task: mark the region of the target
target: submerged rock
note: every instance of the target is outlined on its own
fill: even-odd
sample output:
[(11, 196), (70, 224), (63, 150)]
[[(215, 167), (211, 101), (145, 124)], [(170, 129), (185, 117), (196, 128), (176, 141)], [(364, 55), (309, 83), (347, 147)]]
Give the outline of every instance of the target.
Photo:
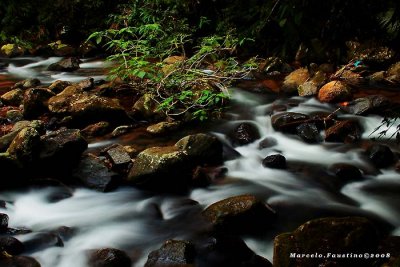
[(9, 217), (7, 214), (1, 213), (0, 214), (0, 232), (1, 232), (5, 231), (8, 227)]
[(334, 103), (349, 101), (352, 99), (352, 94), (351, 90), (344, 82), (338, 81), (332, 81), (326, 84), (319, 90), (318, 97), (321, 102)]
[(131, 259), (128, 256), (124, 251), (113, 248), (103, 248), (97, 250), (90, 253), (88, 260), (88, 265), (91, 267), (131, 267), (132, 263)]
[(178, 240), (167, 240), (160, 249), (154, 251), (149, 254), (148, 259), (144, 266), (147, 267), (159, 267), (168, 266), (181, 267), (194, 266), (195, 255), (195, 248), (190, 242)]
[(358, 267), (370, 266), (374, 259), (370, 260), (362, 258), (343, 258), (334, 257), (325, 258), (313, 257), (289, 257), (289, 255), (296, 254), (312, 254), (321, 255), (344, 254), (350, 253), (357, 254), (363, 254), (369, 251), (377, 251), (379, 236), (377, 230), (371, 222), (364, 218), (358, 217), (344, 217), (342, 218), (323, 218), (310, 221), (302, 225), (292, 232), (278, 235), (274, 241), (274, 248), (273, 267), (306, 266), (314, 267), (321, 266), (333, 266), (331, 264), (340, 264), (335, 266), (347, 267), (360, 266)]
[(334, 164), (329, 167), (329, 171), (333, 173), (338, 177), (345, 182), (353, 181), (362, 179), (362, 174), (360, 170), (356, 167), (352, 165), (345, 163), (338, 163)]
[(249, 195), (239, 195), (241, 196), (236, 196), (225, 199), (212, 204), (203, 211), (203, 215), (207, 221), (211, 223), (217, 231), (227, 233), (253, 233), (263, 231), (267, 225), (271, 224), (275, 216), (275, 212), (270, 207), (259, 200), (255, 196)]
[(62, 240), (57, 234), (49, 232), (41, 232), (43, 233), (38, 233), (31, 236), (30, 238), (23, 242), (23, 245), (25, 249), (25, 252), (34, 252), (46, 249), (46, 248), (55, 247), (63, 247), (64, 245)]

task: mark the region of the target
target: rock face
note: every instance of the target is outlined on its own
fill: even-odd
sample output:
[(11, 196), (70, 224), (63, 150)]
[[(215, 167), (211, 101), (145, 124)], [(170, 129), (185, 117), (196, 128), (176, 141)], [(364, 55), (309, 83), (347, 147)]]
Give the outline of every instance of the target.
[(244, 145), (249, 144), (260, 138), (260, 135), (258, 131), (257, 127), (252, 124), (248, 123), (241, 123), (236, 127), (231, 135), (232, 136), (231, 138), (234, 145)]
[(341, 121), (337, 122), (332, 126), (326, 130), (325, 135), (325, 141), (330, 142), (347, 142), (351, 143), (351, 142), (359, 140), (361, 136), (361, 132), (362, 132), (360, 127), (356, 121), (346, 120), (345, 121)]
[(249, 195), (241, 195), (228, 198), (215, 203), (206, 208), (203, 212), (203, 215), (207, 221), (211, 223), (217, 231), (225, 233), (253, 233), (256, 231), (262, 231), (267, 225), (271, 223), (275, 216), (274, 211), (269, 206), (258, 200), (255, 196)]
[(191, 165), (189, 161), (190, 158), (186, 152), (175, 146), (170, 146), (168, 147), (157, 147), (149, 148), (139, 153), (135, 160), (127, 178), (129, 182), (141, 187), (154, 189), (155, 190), (165, 190), (180, 191), (188, 186), (190, 179)]
[(319, 90), (318, 97), (321, 102), (332, 103), (336, 103), (341, 102), (348, 101), (352, 100), (352, 94), (350, 88), (344, 83), (340, 81), (332, 81), (326, 84)]
[(51, 71), (70, 72), (74, 71), (80, 68), (79, 64), (82, 62), (77, 58), (71, 57), (72, 58), (67, 58), (60, 61), (56, 63), (49, 65), (47, 70)]
[(149, 254), (148, 259), (144, 266), (147, 267), (161, 267), (165, 266), (165, 267), (169, 266), (182, 267), (193, 266), (195, 258), (195, 249), (193, 245), (189, 242), (177, 240), (167, 240), (160, 249), (154, 251)]
[(117, 249), (111, 248), (102, 248), (104, 249), (100, 249), (93, 252), (89, 255), (88, 264), (91, 267), (131, 267), (132, 263), (131, 259), (129, 258), (125, 252)]
[(119, 182), (119, 176), (116, 172), (111, 171), (104, 165), (102, 161), (97, 158), (93, 156), (86, 156), (80, 161), (76, 169), (73, 173), (73, 176), (79, 180), (87, 187), (102, 192), (107, 192), (112, 190), (116, 188)]
[[(335, 254), (358, 253), (364, 253), (367, 251), (377, 251), (379, 237), (376, 229), (367, 219), (359, 217), (345, 217), (343, 218), (323, 218), (310, 221), (302, 225), (292, 232), (278, 235), (275, 239), (274, 244), (274, 250), (273, 267), (308, 266), (312, 267), (323, 266), (339, 266), (343, 267), (358, 266), (370, 266), (371, 262), (366, 259), (361, 260), (358, 258), (351, 259), (329, 258), (305, 258), (290, 257), (291, 253), (301, 254), (306, 253), (327, 255), (327, 253)], [(331, 264), (339, 264), (337, 265), (329, 265)]]
[(104, 97), (100, 97), (93, 94), (85, 93), (70, 94), (65, 92), (68, 88), (66, 88), (63, 92), (56, 96), (50, 98), (48, 102), (48, 108), (55, 116), (65, 116), (69, 115), (79, 124), (87, 124), (100, 121), (104, 121), (117, 122), (127, 120), (127, 116), (125, 111), (117, 99), (113, 99)]

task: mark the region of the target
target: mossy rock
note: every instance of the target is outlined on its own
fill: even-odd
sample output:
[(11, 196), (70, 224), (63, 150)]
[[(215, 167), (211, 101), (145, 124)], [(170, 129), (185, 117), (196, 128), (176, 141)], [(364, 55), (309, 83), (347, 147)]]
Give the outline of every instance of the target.
[(14, 57), (21, 56), (25, 53), (25, 49), (22, 47), (15, 44), (6, 44), (2, 46), (0, 50), (3, 55), (7, 57)]
[(40, 135), (37, 130), (31, 127), (27, 127), (22, 129), (13, 140), (8, 149), (7, 148), (7, 153), (13, 156), (20, 161), (24, 165), (30, 164), (37, 159), (38, 153), (38, 149), (40, 142)]
[(6, 105), (17, 106), (21, 105), (23, 100), (24, 95), (24, 91), (18, 88), (19, 89), (14, 89), (4, 94), (0, 97), (1, 101)]

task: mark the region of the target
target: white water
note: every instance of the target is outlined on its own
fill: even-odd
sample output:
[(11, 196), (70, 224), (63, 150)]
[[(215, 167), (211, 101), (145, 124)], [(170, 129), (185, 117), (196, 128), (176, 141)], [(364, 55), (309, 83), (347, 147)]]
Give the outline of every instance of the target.
[[(229, 143), (227, 135), (239, 122), (252, 122), (259, 130), (261, 138), (251, 144), (235, 148), (243, 157), (224, 162), (228, 170), (227, 179), (218, 181), (209, 187), (191, 191), (188, 196), (153, 196), (132, 188), (123, 188), (111, 193), (101, 193), (84, 189), (76, 189), (71, 197), (55, 202), (49, 201), (49, 196), (56, 193), (56, 188), (37, 189), (24, 192), (0, 192), (0, 198), (8, 201), (7, 210), (0, 210), (10, 216), (10, 227), (27, 227), (35, 232), (48, 231), (61, 226), (67, 226), (76, 229), (75, 235), (64, 243), (64, 247), (52, 247), (31, 254), (45, 267), (86, 267), (86, 252), (90, 249), (105, 247), (113, 247), (123, 249), (130, 255), (140, 252), (140, 260), (133, 266), (143, 266), (149, 251), (159, 247), (166, 240), (172, 238), (183, 238), (201, 227), (194, 218), (199, 209), (195, 206), (179, 204), (181, 199), (190, 198), (199, 202), (202, 208), (230, 196), (248, 193), (256, 195), (274, 208), (278, 215), (277, 230), (272, 230), (271, 236), (254, 238), (246, 237), (245, 241), (255, 252), (272, 260), (273, 235), (285, 231), (289, 231), (309, 219), (322, 214), (356, 215), (365, 214), (380, 218), (395, 227), (394, 234), (400, 234), (400, 221), (399, 196), (393, 192), (393, 188), (400, 189), (400, 175), (392, 169), (383, 169), (379, 175), (371, 175), (372, 168), (362, 155), (364, 149), (342, 144), (306, 144), (295, 136), (287, 135), (274, 131), (268, 114), (275, 104), (271, 96), (261, 96), (238, 90), (233, 90), (232, 94), (238, 108), (230, 110), (231, 120), (215, 127), (214, 133), (225, 143)], [(365, 176), (364, 180), (346, 184), (340, 190), (325, 185), (332, 176), (320, 176), (316, 169), (326, 170), (332, 163), (351, 163), (362, 170)], [(81, 79), (85, 77), (75, 74), (47, 74), (42, 68), (56, 59), (51, 58), (44, 61), (40, 59), (30, 59), (33, 63), (9, 65), (8, 72), (14, 75), (43, 78), (47, 83), (53, 79)], [(286, 157), (289, 164), (297, 162), (302, 166), (312, 165), (311, 172), (263, 168), (261, 164), (262, 158), (278, 152)], [(301, 104), (287, 110), (308, 114), (319, 111), (332, 112), (337, 108), (326, 104), (322, 104), (314, 99), (291, 98)], [(357, 117), (364, 129), (363, 139), (366, 139), (380, 121), (381, 117)], [(267, 137), (275, 139), (276, 145), (259, 150), (259, 142)], [(103, 67), (103, 63), (96, 61), (82, 63), (83, 68), (94, 69)], [(155, 205), (161, 210), (164, 218), (159, 218)], [(90, 144), (91, 148), (104, 145), (101, 143)], [(288, 102), (281, 99), (278, 104)], [(27, 237), (16, 236), (22, 240)], [(344, 118), (350, 116), (338, 114)]]

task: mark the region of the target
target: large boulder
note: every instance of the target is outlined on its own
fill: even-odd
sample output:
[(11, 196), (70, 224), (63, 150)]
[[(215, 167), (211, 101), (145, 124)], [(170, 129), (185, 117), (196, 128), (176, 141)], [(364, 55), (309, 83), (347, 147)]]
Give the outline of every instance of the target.
[(190, 135), (185, 137), (181, 139), (175, 144), (179, 149), (184, 150), (187, 154), (192, 159), (195, 164), (203, 165), (204, 164), (210, 164), (217, 165), (222, 163), (223, 149), (222, 143), (215, 137), (210, 135), (200, 133), (198, 134)]
[(128, 117), (123, 107), (122, 107), (117, 99), (102, 97), (93, 94), (87, 93), (68, 94), (64, 92), (69, 88), (67, 87), (63, 92), (49, 99), (48, 104), (49, 109), (54, 115), (61, 116), (72, 116), (76, 124), (81, 124), (86, 125), (94, 122), (103, 121), (116, 122), (127, 121)]
[[(379, 236), (377, 230), (371, 222), (364, 218), (358, 217), (345, 217), (341, 218), (326, 218), (318, 219), (307, 222), (299, 227), (293, 232), (281, 234), (275, 237), (274, 248), (273, 267), (308, 266), (312, 267), (323, 266), (331, 266), (352, 267), (371, 266), (372, 261), (364, 258), (355, 257), (351, 258), (341, 257), (341, 255), (350, 253), (359, 255), (364, 253), (377, 251)], [(302, 254), (308, 254), (308, 257), (302, 257)]]
[(102, 192), (107, 192), (112, 190), (116, 188), (119, 182), (119, 175), (113, 171), (109, 170), (99, 158), (90, 155), (83, 158), (79, 163), (76, 169), (74, 170), (73, 175), (76, 178), (81, 182), (87, 187)]
[(24, 96), (24, 92), (22, 89), (16, 88), (18, 89), (14, 89), (2, 95), (0, 98), (3, 104), (8, 105), (14, 106), (18, 106), (22, 103)]
[(181, 150), (175, 146), (171, 146), (167, 147), (153, 147), (145, 150), (138, 154), (128, 175), (128, 181), (137, 186), (147, 188), (154, 190), (171, 191), (180, 191), (186, 189), (190, 182), (190, 173), (192, 165), (190, 161), (190, 158), (186, 151)]
[(82, 154), (86, 149), (88, 145), (87, 141), (82, 136), (79, 130), (73, 129), (60, 129), (60, 130), (47, 134), (41, 137), (40, 160), (41, 161), (38, 167), (45, 173), (60, 175), (61, 176), (68, 175), (71, 171), (78, 163)]
[(55, 95), (53, 92), (47, 89), (43, 88), (32, 88), (25, 91), (25, 92), (23, 100), (23, 113), (24, 117), (29, 119), (31, 118), (35, 118), (43, 113), (47, 112), (48, 111), (47, 104), (48, 100)]
[(54, 63), (48, 66), (47, 70), (52, 71), (67, 72), (71, 72), (76, 70), (80, 68), (79, 64), (82, 62), (77, 58), (73, 57), (69, 58), (63, 59), (61, 61)]
[(228, 233), (254, 233), (262, 231), (266, 229), (267, 225), (270, 225), (274, 219), (275, 213), (270, 207), (252, 195), (240, 195), (221, 200), (211, 205), (204, 210), (203, 213), (204, 218), (219, 232)]
[(343, 102), (352, 100), (352, 94), (351, 90), (344, 82), (338, 81), (332, 81), (326, 84), (319, 90), (318, 97), (321, 102), (334, 103)]
[(114, 248), (103, 248), (91, 252), (89, 256), (88, 263), (89, 267), (131, 267), (132, 263), (131, 259), (128, 256), (125, 252)]

